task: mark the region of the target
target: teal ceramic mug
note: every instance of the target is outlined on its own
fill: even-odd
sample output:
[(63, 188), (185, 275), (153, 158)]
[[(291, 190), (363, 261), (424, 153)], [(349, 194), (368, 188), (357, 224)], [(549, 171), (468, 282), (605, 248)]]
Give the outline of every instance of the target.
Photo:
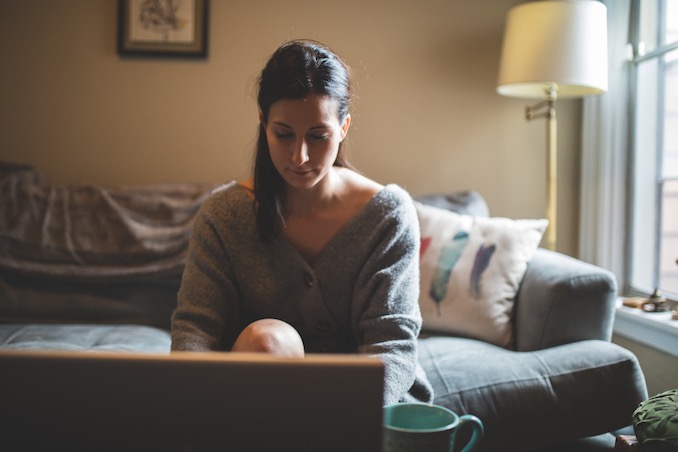
[(467, 428), (471, 428), (471, 438), (460, 452), (470, 452), (474, 450), (483, 435), (483, 424), (477, 417), (470, 415), (459, 416), (449, 409), (436, 405), (420, 403), (397, 403), (384, 407), (384, 452), (450, 452), (454, 450), (456, 437), (459, 431)]

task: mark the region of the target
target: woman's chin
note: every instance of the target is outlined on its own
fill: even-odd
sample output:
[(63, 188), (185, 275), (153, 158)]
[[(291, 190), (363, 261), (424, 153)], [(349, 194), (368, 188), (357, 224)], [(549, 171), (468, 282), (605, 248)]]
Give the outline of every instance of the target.
[(285, 174), (284, 178), (287, 184), (293, 188), (302, 189), (311, 188), (316, 185), (318, 181), (317, 172), (312, 170), (302, 172), (294, 171), (289, 171)]

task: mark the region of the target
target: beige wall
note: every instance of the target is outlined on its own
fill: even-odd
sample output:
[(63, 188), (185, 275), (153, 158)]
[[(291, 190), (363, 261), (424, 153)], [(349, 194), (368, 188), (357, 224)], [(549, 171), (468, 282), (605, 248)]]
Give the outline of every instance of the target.
[[(494, 215), (518, 218), (543, 217), (545, 208), (545, 123), (541, 120), (527, 123), (524, 118), (525, 101), (498, 96), (495, 87), (505, 14), (518, 0), (346, 0), (342, 2), (294, 1), (211, 1), (209, 55), (206, 61), (122, 59), (116, 54), (116, 0), (3, 0), (0, 18), (0, 158), (35, 164), (51, 182), (62, 183), (130, 184), (171, 181), (224, 181), (248, 175), (257, 117), (253, 95), (256, 76), (268, 56), (282, 41), (303, 36), (323, 41), (344, 56), (354, 69), (357, 87), (350, 138), (352, 159), (362, 171), (380, 182), (398, 182), (414, 195), (474, 188), (485, 196)], [(559, 251), (576, 254), (578, 216), (580, 101), (559, 101)]]
[(649, 396), (652, 396), (678, 387), (678, 360), (676, 357), (653, 348), (617, 335), (613, 335), (612, 341), (617, 344), (632, 351), (637, 357), (645, 377)]

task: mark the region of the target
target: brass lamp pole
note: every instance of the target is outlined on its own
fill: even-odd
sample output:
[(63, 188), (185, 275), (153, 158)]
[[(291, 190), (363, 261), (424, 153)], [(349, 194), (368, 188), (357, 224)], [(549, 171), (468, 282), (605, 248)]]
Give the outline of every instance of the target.
[(556, 115), (555, 102), (557, 98), (557, 86), (551, 83), (546, 89), (547, 100), (541, 102), (535, 105), (526, 107), (526, 119), (529, 120), (540, 118), (546, 118), (547, 130), (546, 129), (547, 143), (547, 199), (546, 214), (549, 224), (546, 234), (546, 249), (556, 250), (557, 226), (557, 119)]
[(557, 98), (580, 97), (602, 93), (607, 90), (607, 10), (603, 3), (593, 0), (546, 0), (523, 3), (514, 7), (508, 13), (505, 30), (497, 89), (499, 94), (507, 96), (538, 99), (543, 101), (526, 109), (527, 120), (544, 117), (547, 121), (547, 205), (546, 214), (549, 224), (546, 235), (546, 247), (556, 250), (557, 176), (557, 126), (555, 104)]

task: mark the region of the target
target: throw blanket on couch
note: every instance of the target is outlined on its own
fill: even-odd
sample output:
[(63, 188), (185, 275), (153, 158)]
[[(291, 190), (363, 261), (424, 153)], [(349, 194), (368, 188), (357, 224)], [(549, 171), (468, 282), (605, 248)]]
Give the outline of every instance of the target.
[(214, 186), (198, 184), (175, 184), (134, 187), (117, 187), (113, 189), (95, 185), (63, 186), (46, 184), (31, 167), (0, 162), (0, 268), (18, 272), (46, 276), (76, 278), (82, 277), (102, 279), (175, 275), (183, 269), (193, 217)]
[[(70, 283), (79, 285), (72, 293), (81, 294), (82, 285), (91, 285), (93, 296), (98, 292), (119, 290), (126, 285), (130, 288), (130, 296), (134, 296), (132, 284), (151, 281), (161, 281), (177, 285), (183, 270), (193, 218), (202, 203), (210, 194), (215, 185), (205, 184), (174, 184), (110, 188), (93, 185), (70, 186), (47, 184), (31, 166), (0, 162), (0, 316), (12, 318), (19, 312), (25, 311), (42, 296), (49, 298), (54, 310), (60, 303), (83, 304), (88, 300), (67, 299)], [(30, 314), (25, 312), (14, 320), (30, 320)], [(59, 294), (63, 296), (58, 303), (53, 298)], [(39, 291), (48, 285), (50, 290)]]

